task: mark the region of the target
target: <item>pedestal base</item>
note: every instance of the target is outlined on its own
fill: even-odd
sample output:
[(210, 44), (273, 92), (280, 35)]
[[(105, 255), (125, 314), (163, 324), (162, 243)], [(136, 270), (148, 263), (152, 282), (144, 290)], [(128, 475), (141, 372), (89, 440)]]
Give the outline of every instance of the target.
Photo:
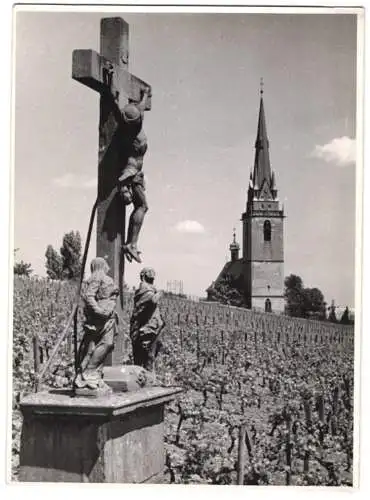
[(156, 482), (155, 477), (160, 482), (164, 467), (164, 405), (181, 392), (182, 388), (165, 388), (153, 387), (121, 394), (114, 394), (98, 398), (71, 397), (72, 392), (64, 391), (31, 394), (21, 401), (21, 409), (24, 417), (21, 440), (20, 466), (19, 481), (133, 483)]

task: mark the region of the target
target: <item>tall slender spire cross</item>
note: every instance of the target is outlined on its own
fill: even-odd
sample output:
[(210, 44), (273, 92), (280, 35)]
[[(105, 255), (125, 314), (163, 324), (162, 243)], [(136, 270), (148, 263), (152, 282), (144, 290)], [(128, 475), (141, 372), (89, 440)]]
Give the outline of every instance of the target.
[(258, 120), (257, 135), (255, 145), (255, 157), (253, 173), (253, 186), (261, 190), (263, 183), (266, 181), (270, 186), (271, 174), (271, 168), (269, 156), (269, 143), (267, 135), (264, 107), (264, 100), (263, 96), (264, 90), (264, 84), (262, 76), (260, 82), (260, 106)]

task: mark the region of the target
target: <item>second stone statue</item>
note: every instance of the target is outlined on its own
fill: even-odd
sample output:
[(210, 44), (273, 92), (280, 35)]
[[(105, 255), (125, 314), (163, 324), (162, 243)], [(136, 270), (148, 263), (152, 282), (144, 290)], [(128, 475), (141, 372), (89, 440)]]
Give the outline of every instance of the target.
[(165, 325), (165, 323), (161, 315), (158, 303), (163, 294), (154, 287), (155, 273), (153, 268), (145, 267), (140, 274), (140, 284), (135, 293), (134, 300), (134, 307), (130, 323), (130, 335), (132, 343), (133, 356), (134, 364), (142, 367), (150, 371), (154, 369), (154, 362), (161, 346), (160, 335)]

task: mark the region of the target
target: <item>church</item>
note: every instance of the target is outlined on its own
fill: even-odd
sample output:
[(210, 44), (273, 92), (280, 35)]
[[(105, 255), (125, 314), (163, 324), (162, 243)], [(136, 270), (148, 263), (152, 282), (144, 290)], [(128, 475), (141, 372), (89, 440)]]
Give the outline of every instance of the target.
[(245, 211), (241, 215), (243, 237), (242, 244), (242, 256), (239, 255), (240, 247), (236, 240), (234, 231), (233, 240), (230, 246), (230, 260), (225, 265), (218, 277), (207, 290), (208, 300), (212, 300), (214, 287), (222, 280), (229, 279), (243, 293), (246, 305), (249, 308), (278, 313), (284, 312), (284, 209), (279, 202), (275, 174), (271, 169), (269, 153), (269, 142), (267, 134), (263, 94), (263, 89), (261, 85), (254, 165), (250, 177)]

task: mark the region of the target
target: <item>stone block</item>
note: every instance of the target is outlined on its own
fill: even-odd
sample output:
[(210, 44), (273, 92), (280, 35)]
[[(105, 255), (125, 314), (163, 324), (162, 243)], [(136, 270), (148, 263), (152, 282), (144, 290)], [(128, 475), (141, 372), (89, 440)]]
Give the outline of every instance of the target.
[(23, 415), (23, 425), (21, 439), (20, 468), (19, 481), (36, 482), (82, 482), (127, 483), (162, 482), (165, 456), (164, 445), (164, 406), (181, 392), (181, 388), (150, 387), (131, 392), (117, 393), (97, 398), (72, 397), (72, 391), (53, 391), (28, 395), (20, 402)]
[(104, 382), (116, 392), (125, 392), (138, 390), (144, 387), (153, 386), (157, 385), (155, 376), (150, 372), (139, 366), (133, 365), (123, 365), (121, 366), (118, 365), (114, 366), (108, 366), (104, 367)]

